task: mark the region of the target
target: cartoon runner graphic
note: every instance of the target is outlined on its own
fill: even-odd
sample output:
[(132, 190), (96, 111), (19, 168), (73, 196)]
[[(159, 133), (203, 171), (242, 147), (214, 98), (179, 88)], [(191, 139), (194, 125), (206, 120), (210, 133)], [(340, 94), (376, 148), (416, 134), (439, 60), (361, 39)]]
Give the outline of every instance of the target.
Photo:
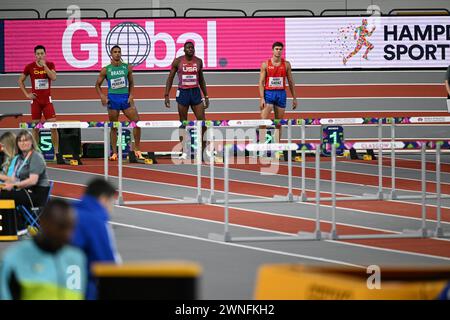
[[(358, 53), (363, 46), (366, 46), (367, 48), (363, 56), (363, 58), (367, 60), (368, 58), (368, 54), (374, 47), (367, 39), (367, 37), (373, 36), (372, 35), (375, 30), (375, 26), (370, 32), (367, 28), (368, 23), (367, 19), (363, 19), (362, 21), (362, 25), (355, 29), (354, 35), (354, 39), (358, 41), (355, 48), (353, 52), (351, 52), (348, 56), (343, 58), (343, 64), (346, 65), (347, 61), (352, 57)], [(359, 37), (357, 37), (357, 34), (359, 34)]]

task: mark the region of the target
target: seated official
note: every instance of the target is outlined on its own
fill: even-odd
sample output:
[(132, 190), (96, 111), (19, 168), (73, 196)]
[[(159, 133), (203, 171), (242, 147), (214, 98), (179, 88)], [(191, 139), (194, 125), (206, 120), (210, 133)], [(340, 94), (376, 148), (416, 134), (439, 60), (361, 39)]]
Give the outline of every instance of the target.
[[(6, 181), (0, 193), (0, 199), (11, 199), (15, 201), (16, 206), (22, 205), (28, 208), (35, 207), (41, 207), (45, 204), (49, 191), (49, 182), (46, 169), (46, 164), (44, 158), (37, 148), (33, 136), (27, 130), (23, 130), (17, 135), (16, 144), (18, 150), (18, 154), (13, 160), (15, 164), (12, 170), (12, 181)], [(18, 222), (20, 231), (23, 226), (23, 218), (19, 216)]]
[(12, 176), (14, 166), (17, 159), (13, 160), (17, 154), (16, 139), (16, 135), (11, 132), (4, 132), (0, 137), (0, 183), (13, 182), (14, 180)]

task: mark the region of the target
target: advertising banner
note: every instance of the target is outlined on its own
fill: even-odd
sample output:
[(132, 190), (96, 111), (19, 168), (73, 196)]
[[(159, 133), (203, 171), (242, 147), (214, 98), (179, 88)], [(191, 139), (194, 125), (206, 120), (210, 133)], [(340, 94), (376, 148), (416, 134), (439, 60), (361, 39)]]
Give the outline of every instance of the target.
[(203, 59), (205, 70), (259, 70), (261, 63), (271, 57), (271, 46), (276, 40), (285, 43), (284, 55), (294, 69), (348, 69), (361, 68), (365, 69), (384, 68), (443, 68), (450, 65), (450, 16), (400, 17), (371, 16), (366, 17), (236, 18), (201, 18), (123, 19), (39, 20), (4, 20), (3, 25), (4, 56), (3, 54), (4, 72), (21, 72), (26, 64), (34, 60), (33, 47), (42, 43), (47, 49), (48, 60), (55, 62), (57, 71), (97, 71), (110, 62), (109, 50), (113, 45), (121, 45), (123, 60), (132, 64), (136, 70), (169, 70), (174, 58), (183, 54), (183, 44), (187, 41), (194, 41), (197, 56)]

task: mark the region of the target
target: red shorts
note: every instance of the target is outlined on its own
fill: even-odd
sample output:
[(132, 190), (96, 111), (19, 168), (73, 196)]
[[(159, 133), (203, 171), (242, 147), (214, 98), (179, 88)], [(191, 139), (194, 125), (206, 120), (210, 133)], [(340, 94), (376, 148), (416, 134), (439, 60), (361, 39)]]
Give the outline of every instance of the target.
[(32, 100), (31, 105), (31, 119), (40, 121), (42, 117), (42, 115), (44, 116), (45, 120), (51, 119), (56, 117), (56, 115), (53, 104), (52, 103), (51, 97), (39, 97), (39, 96)]

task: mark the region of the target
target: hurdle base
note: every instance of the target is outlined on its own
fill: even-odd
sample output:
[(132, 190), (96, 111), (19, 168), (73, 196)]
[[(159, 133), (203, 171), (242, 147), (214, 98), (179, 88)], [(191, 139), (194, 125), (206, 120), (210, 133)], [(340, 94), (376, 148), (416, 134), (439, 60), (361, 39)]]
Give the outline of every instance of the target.
[[(229, 198), (228, 203), (269, 203), (288, 202), (292, 202), (295, 200), (290, 200), (290, 198), (286, 196), (279, 195), (275, 195), (275, 196), (271, 198), (257, 199), (247, 199), (243, 198), (239, 199), (230, 199)], [(221, 204), (225, 203), (225, 199), (216, 199), (216, 204)]]
[(424, 230), (405, 230), (401, 233), (397, 234), (370, 234), (366, 235), (362, 234), (358, 235), (337, 235), (337, 238), (334, 240), (353, 240), (374, 239), (397, 239), (420, 238), (424, 238), (429, 237), (428, 231), (424, 236)]
[(200, 200), (200, 203), (198, 198), (194, 198), (184, 197), (183, 199), (177, 200), (157, 200), (149, 201), (151, 200), (145, 201), (147, 200), (137, 201), (123, 201), (121, 205), (150, 205), (171, 204), (196, 204), (203, 203), (203, 199)]
[(431, 232), (432, 236), (432, 237), (441, 238), (450, 238), (450, 233), (445, 233), (442, 228), (443, 227), (438, 227), (440, 228), (437, 228), (433, 231)]
[(376, 194), (366, 193), (363, 194), (363, 197), (372, 198), (375, 200), (386, 200), (388, 197), (384, 193), (378, 192)]
[[(362, 195), (364, 196), (358, 196), (340, 197), (336, 197), (335, 200), (338, 201), (349, 201), (368, 200), (379, 200), (379, 198), (375, 195), (366, 196)], [(331, 201), (334, 199), (331, 197), (322, 197), (321, 196), (320, 201)], [(310, 197), (305, 200), (305, 202), (316, 202), (316, 198), (314, 197)]]
[(308, 198), (306, 194), (306, 192), (302, 192), (298, 200), (298, 202), (306, 202)]
[(213, 233), (209, 233), (208, 235), (208, 239), (216, 241), (225, 242), (231, 242), (231, 236), (228, 231), (223, 234)]
[(396, 192), (395, 191), (391, 191), (389, 199), (392, 200), (397, 200), (398, 198), (398, 196)]

